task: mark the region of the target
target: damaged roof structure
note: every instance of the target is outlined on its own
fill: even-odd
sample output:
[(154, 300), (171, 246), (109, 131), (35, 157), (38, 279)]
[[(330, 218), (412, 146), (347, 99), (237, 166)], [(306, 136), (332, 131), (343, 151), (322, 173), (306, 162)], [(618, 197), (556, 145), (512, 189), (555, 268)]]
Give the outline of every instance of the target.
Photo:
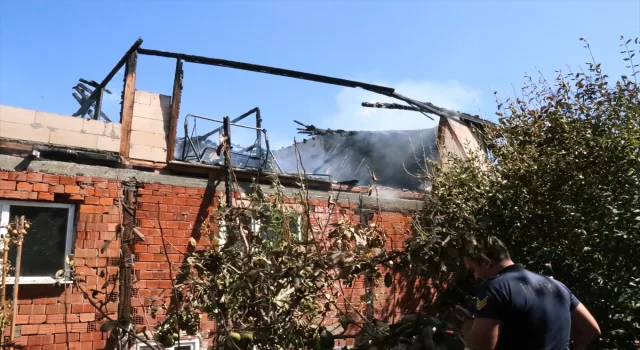
[[(324, 189), (349, 187), (357, 191), (355, 185), (370, 186), (370, 171), (376, 175), (380, 185), (416, 191), (427, 186), (417, 175), (430, 160), (441, 161), (446, 154), (453, 153), (462, 156), (469, 152), (467, 144), (481, 148), (482, 140), (475, 131), (490, 123), (478, 117), (446, 109), (401, 95), (392, 88), (322, 75), (228, 60), (142, 48), (142, 39), (138, 39), (100, 83), (83, 79), (74, 88), (74, 97), (81, 105), (73, 115), (75, 120), (42, 112), (31, 118), (26, 110), (2, 106), (0, 136), (2, 140), (1, 148), (21, 151), (37, 151), (43, 157), (87, 162), (181, 174), (224, 172), (225, 161), (220, 155), (221, 140), (225, 139), (231, 146), (231, 163), (241, 176), (252, 178), (258, 173), (278, 172), (284, 183), (294, 183), (298, 176), (294, 146), (275, 151), (270, 148), (268, 135), (258, 106), (235, 118), (215, 118), (189, 113), (184, 116), (184, 137), (178, 137), (184, 62), (223, 67), (366, 90), (401, 101), (407, 104), (362, 102), (363, 107), (409, 110), (421, 113), (430, 118), (437, 117), (441, 120), (437, 127), (424, 130), (373, 132), (321, 129), (295, 121), (300, 125), (299, 133), (314, 136), (298, 145), (311, 186)], [(172, 95), (168, 96), (135, 90), (137, 55), (148, 55), (174, 59), (176, 63)], [(125, 73), (120, 120), (117, 124), (103, 114), (101, 106), (104, 93), (112, 93), (105, 88), (118, 71), (124, 67)], [(237, 145), (233, 143), (232, 128), (252, 129), (256, 132), (255, 142), (250, 145)], [(196, 123), (199, 119), (217, 123), (218, 127), (208, 130), (195, 130)], [(256, 118), (254, 124), (239, 124), (251, 116)], [(393, 144), (396, 149), (391, 153), (387, 144)]]
[[(203, 228), (215, 233), (219, 226), (209, 220), (219, 201), (225, 200), (227, 207), (240, 207), (255, 181), (268, 185), (277, 176), (287, 200), (297, 210), (308, 210), (310, 230), (321, 230), (343, 218), (366, 226), (375, 221), (387, 230), (388, 244), (399, 250), (411, 228), (411, 216), (423, 206), (421, 192), (430, 185), (420, 176), (432, 161), (446, 162), (451, 155), (464, 158), (484, 148), (479, 133), (487, 122), (477, 117), (445, 109), (400, 95), (391, 88), (314, 74), (233, 61), (142, 48), (142, 39), (136, 41), (101, 82), (80, 79), (73, 96), (81, 107), (71, 116), (0, 105), (0, 238), (6, 235), (10, 216), (24, 215), (33, 218), (32, 230), (25, 236), (21, 276), (8, 275), (6, 284), (15, 284), (11, 327), (4, 339), (27, 345), (26, 349), (43, 350), (45, 344), (91, 350), (110, 348), (145, 349), (144, 344), (127, 336), (117, 339), (101, 330), (106, 315), (123, 324), (152, 327), (159, 319), (147, 307), (158, 300), (169, 305), (174, 283), (170, 271), (187, 257), (183, 254), (212, 244), (202, 233)], [(437, 127), (423, 130), (374, 132), (326, 129), (298, 122), (299, 132), (311, 138), (279, 150), (272, 150), (260, 108), (250, 105), (239, 117), (203, 116), (194, 111), (181, 111), (184, 62), (218, 66), (366, 90), (397, 99), (405, 104), (364, 103), (363, 107), (405, 109), (439, 120)], [(136, 89), (137, 56), (152, 55), (176, 60), (172, 93), (167, 95)], [(375, 291), (387, 304), (375, 313), (381, 319), (402, 316), (421, 296), (403, 292), (400, 287), (374, 291), (354, 285), (351, 289), (355, 298), (367, 301)], [(119, 285), (100, 301), (103, 308), (96, 308), (91, 295), (75, 283), (71, 289), (55, 287), (58, 271), (68, 272), (70, 255), (74, 256), (74, 269), (82, 272), (87, 290)], [(120, 117), (104, 114), (100, 105), (107, 85), (121, 68), (125, 68)], [(186, 348), (199, 349), (211, 344), (216, 321), (203, 314), (197, 338), (190, 334), (184, 338)], [(245, 145), (236, 144), (233, 130), (240, 128), (255, 133), (255, 142)], [(305, 177), (309, 208), (296, 203), (301, 176)], [(380, 186), (371, 194), (373, 180)], [(171, 243), (172, 251), (168, 253), (165, 240)], [(265, 185), (264, 193), (275, 193)], [(184, 137), (178, 137), (178, 130), (184, 130)], [(185, 124), (177, 125), (182, 115)], [(325, 322), (338, 323), (334, 317)], [(197, 129), (204, 124), (208, 129)]]

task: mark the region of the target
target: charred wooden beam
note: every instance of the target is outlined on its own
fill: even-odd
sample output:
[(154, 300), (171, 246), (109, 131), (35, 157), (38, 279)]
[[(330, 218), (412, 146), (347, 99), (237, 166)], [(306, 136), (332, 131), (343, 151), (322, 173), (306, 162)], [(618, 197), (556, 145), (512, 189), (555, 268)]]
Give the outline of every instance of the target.
[(390, 103), (370, 102), (362, 102), (361, 106), (365, 107), (376, 108), (386, 109), (403, 110), (416, 111), (420, 111), (420, 109), (416, 107), (412, 106), (409, 106), (396, 103)]
[(84, 115), (89, 108), (98, 100), (99, 94), (107, 85), (119, 70), (127, 63), (131, 55), (136, 52), (141, 45), (143, 41), (142, 39), (138, 39), (127, 51), (124, 55), (118, 62), (115, 67), (111, 70), (102, 82), (96, 88), (89, 98), (85, 101), (77, 112), (72, 115), (75, 116), (80, 116)]
[(188, 62), (217, 66), (256, 72), (318, 82), (323, 83), (348, 87), (356, 88), (358, 87), (369, 90), (389, 94), (393, 93), (395, 89), (382, 86), (344, 79), (315, 74), (280, 68), (254, 64), (201, 56), (140, 48), (138, 52), (139, 54), (180, 59)]
[[(287, 77), (353, 88), (359, 88), (403, 101), (412, 106), (429, 118), (434, 119), (427, 114), (439, 115), (443, 113), (443, 109), (430, 104), (407, 97), (398, 93), (392, 88), (350, 80), (286, 69), (268, 66), (228, 60), (187, 54), (140, 48), (136, 52), (146, 55), (179, 59), (189, 62), (256, 72)], [(470, 116), (469, 120), (473, 119), (477, 123), (489, 123), (479, 118), (474, 116)]]
[[(80, 82), (88, 85), (93, 87), (94, 88), (98, 88), (100, 84), (92, 80), (90, 81), (80, 78), (79, 80)], [(111, 91), (105, 88), (104, 91), (104, 92), (108, 92), (106, 93), (111, 94)]]
[(229, 116), (224, 116), (223, 131), (224, 135), (223, 142), (221, 145), (224, 153), (225, 167), (225, 186), (226, 204), (228, 208), (232, 208), (232, 183), (231, 170), (232, 164), (229, 152), (231, 148), (231, 139), (230, 130), (231, 124)]
[[(76, 89), (79, 93), (83, 94), (83, 96), (82, 98), (78, 93), (72, 93), (72, 95), (76, 100), (81, 105), (84, 100), (83, 97), (86, 98), (87, 95), (82, 92), (81, 91), (80, 89)], [(100, 114), (100, 116), (108, 122), (111, 122), (110, 118), (107, 117), (105, 113), (101, 111)], [(93, 110), (89, 109), (86, 113), (91, 114)]]
[(120, 262), (119, 283), (118, 322), (129, 327), (132, 321), (131, 306), (132, 292), (134, 277), (134, 253), (131, 248), (134, 247), (134, 237), (133, 233), (135, 218), (135, 192), (136, 190), (134, 186), (128, 185), (124, 188), (123, 200), (122, 223), (122, 232), (120, 248), (122, 254), (122, 258)]
[(128, 58), (128, 60), (126, 64), (121, 112), (121, 117), (120, 121), (121, 125), (121, 134), (120, 155), (125, 158), (129, 157), (130, 140), (133, 110), (135, 99), (135, 89), (137, 60), (137, 55), (134, 51)]
[(492, 125), (490, 121), (483, 119), (476, 115), (472, 115), (467, 113), (459, 112), (440, 107), (428, 102), (420, 102), (429, 108), (429, 111), (425, 111), (425, 109), (418, 106), (412, 105), (409, 106), (396, 103), (365, 102), (361, 103), (362, 107), (376, 108), (400, 110), (404, 110), (430, 113), (440, 117), (457, 117), (464, 120), (481, 125)]
[(176, 64), (176, 68), (173, 88), (171, 108), (171, 116), (169, 128), (167, 151), (167, 163), (174, 159), (177, 131), (177, 126), (179, 117), (180, 107), (183, 85), (182, 85), (184, 73), (182, 60), (177, 59)]

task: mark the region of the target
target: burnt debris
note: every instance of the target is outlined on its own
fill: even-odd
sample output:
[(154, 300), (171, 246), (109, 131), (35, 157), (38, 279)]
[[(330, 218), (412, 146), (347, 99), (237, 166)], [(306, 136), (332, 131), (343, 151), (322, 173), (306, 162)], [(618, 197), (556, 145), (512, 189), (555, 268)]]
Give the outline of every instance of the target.
[[(228, 128), (235, 127), (255, 130), (256, 136), (254, 143), (248, 146), (233, 145), (229, 138), (230, 132), (224, 133), (225, 121), (201, 116), (193, 114), (189, 114), (185, 117), (184, 126), (185, 137), (177, 139), (176, 144), (175, 157), (179, 160), (212, 165), (225, 165), (227, 161), (220, 152), (221, 145), (228, 144), (231, 165), (235, 168), (250, 168), (262, 170), (267, 170), (271, 153), (269, 142), (266, 129), (262, 128), (262, 119), (260, 109), (256, 107), (231, 120), (228, 121)], [(197, 120), (202, 120), (221, 124), (221, 126), (203, 133), (199, 132), (197, 128)], [(255, 113), (255, 126), (238, 124), (238, 122)], [(209, 138), (220, 133), (220, 142), (214, 142)], [(190, 131), (190, 121), (192, 125)]]
[[(95, 89), (100, 89), (100, 84), (92, 80), (90, 81), (80, 78), (79, 81), (72, 89), (77, 91), (71, 94), (81, 106), (89, 101), (90, 96), (95, 93)], [(89, 107), (82, 115), (78, 115), (78, 117), (85, 118), (88, 114), (89, 118), (96, 119), (94, 110)], [(99, 117), (110, 123), (111, 119), (107, 117), (105, 113), (99, 110)], [(102, 90), (108, 94), (111, 94), (111, 91), (106, 88)], [(95, 106), (96, 102), (92, 102), (90, 106)]]
[(313, 125), (306, 125), (298, 121), (294, 120), (295, 123), (300, 125), (305, 128), (297, 128), (299, 134), (304, 134), (313, 136), (320, 135), (333, 135), (348, 136), (352, 136), (356, 134), (356, 131), (348, 131), (341, 129), (320, 129)]

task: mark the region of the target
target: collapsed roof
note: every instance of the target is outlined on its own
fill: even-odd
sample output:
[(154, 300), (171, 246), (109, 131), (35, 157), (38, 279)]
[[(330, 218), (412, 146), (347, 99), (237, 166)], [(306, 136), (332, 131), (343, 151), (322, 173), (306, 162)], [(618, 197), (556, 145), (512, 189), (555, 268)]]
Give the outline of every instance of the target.
[(399, 131), (382, 131), (378, 132), (366, 131), (355, 132), (352, 136), (342, 136), (338, 134), (326, 134), (315, 136), (297, 144), (272, 152), (283, 173), (296, 173), (302, 170), (295, 152), (297, 147), (302, 165), (308, 176), (329, 178), (335, 182), (361, 186), (372, 185), (374, 173), (379, 186), (411, 190), (417, 190), (425, 185), (424, 177), (429, 161), (438, 161), (437, 138), (438, 127), (428, 129)]

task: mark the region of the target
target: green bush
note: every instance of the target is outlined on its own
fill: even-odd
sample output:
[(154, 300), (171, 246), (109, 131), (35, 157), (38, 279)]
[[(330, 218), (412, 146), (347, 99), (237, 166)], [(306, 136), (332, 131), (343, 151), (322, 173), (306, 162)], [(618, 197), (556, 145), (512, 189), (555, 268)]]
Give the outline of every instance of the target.
[(445, 171), (436, 172), (432, 179), (434, 188), (427, 196), (425, 209), (417, 220), (414, 234), (408, 245), (413, 266), (418, 266), (431, 275), (449, 271), (459, 271), (459, 249), (473, 249), (495, 236), (508, 245), (514, 259), (533, 271), (552, 276), (568, 285), (581, 301), (590, 309), (600, 324), (603, 334), (597, 348), (627, 348), (640, 337), (640, 187), (640, 90), (636, 81), (635, 53), (628, 45), (638, 45), (638, 38), (634, 41), (622, 39), (622, 52), (629, 74), (612, 83), (599, 64), (587, 63), (587, 71), (560, 73), (554, 82), (528, 79), (519, 98), (498, 105), (499, 125), (483, 131), (487, 139), (491, 165), (483, 170), (478, 162), (453, 161)]

